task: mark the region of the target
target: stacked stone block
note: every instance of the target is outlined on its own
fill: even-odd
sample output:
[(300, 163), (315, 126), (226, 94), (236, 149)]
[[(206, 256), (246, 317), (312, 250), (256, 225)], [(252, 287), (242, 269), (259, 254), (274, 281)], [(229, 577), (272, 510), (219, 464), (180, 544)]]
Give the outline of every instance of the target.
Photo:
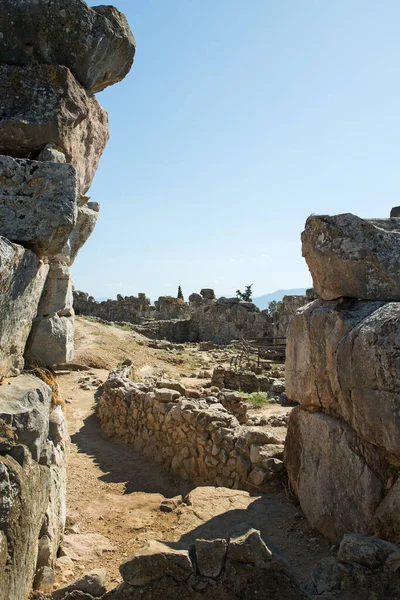
[(83, 0), (0, 0), (0, 381), (6, 385), (0, 386), (0, 600), (26, 600), (32, 588), (50, 593), (54, 580), (54, 565), (65, 525), (66, 499), (66, 466), (68, 439), (63, 412), (55, 390), (32, 374), (20, 374), (26, 363), (48, 366), (67, 362), (73, 357), (73, 334), (74, 318), (70, 266), (96, 224), (99, 208), (84, 195), (89, 188), (108, 137), (107, 115), (92, 94), (122, 79), (130, 69), (136, 45), (124, 16), (112, 7), (89, 8)]
[(196, 485), (214, 485), (253, 491), (265, 491), (275, 486), (285, 475), (283, 463), (283, 438), (267, 428), (240, 425), (238, 419), (222, 405), (229, 405), (232, 392), (226, 390), (224, 400), (210, 395), (196, 399), (190, 398), (175, 389), (151, 387), (130, 381), (123, 372), (112, 372), (106, 383), (97, 391), (98, 415), (104, 432), (108, 436), (117, 438), (139, 453), (149, 457)]
[[(4, 24), (0, 41), (0, 236), (25, 248), (26, 257), (31, 250), (41, 262), (39, 281), (44, 284), (43, 297), (36, 315), (29, 312), (27, 321), (34, 319), (25, 355), (28, 362), (46, 366), (69, 362), (73, 356), (73, 339), (74, 317), (69, 269), (78, 252), (93, 230), (98, 216), (99, 207), (85, 196), (92, 182), (101, 156), (109, 137), (107, 114), (92, 94), (121, 80), (128, 72), (133, 62), (135, 42), (124, 16), (112, 7), (89, 8), (83, 0), (56, 0), (50, 4), (44, 0), (2, 0), (0, 7), (0, 21)], [(14, 334), (6, 318), (0, 323), (0, 337), (9, 337), (14, 361), (4, 361), (0, 368), (0, 375), (16, 374), (23, 364), (21, 348), (27, 341), (27, 326), (22, 331), (17, 326), (18, 342), (13, 343)], [(7, 269), (7, 255), (1, 255), (1, 268)], [(47, 267), (48, 280), (43, 283), (43, 273)], [(22, 287), (17, 281), (14, 287)], [(39, 304), (35, 296), (33, 303)]]
[(350, 214), (334, 216), (311, 216), (302, 235), (303, 253), (313, 277), (314, 289), (321, 298), (299, 310), (290, 325), (288, 334), (286, 368), (286, 392), (290, 400), (298, 402), (300, 406), (291, 412), (285, 451), (285, 461), (291, 485), (311, 525), (336, 542), (347, 532), (370, 533), (394, 542), (400, 541), (400, 481), (398, 474), (400, 463), (400, 366), (399, 362), (400, 332), (400, 218), (364, 220)]

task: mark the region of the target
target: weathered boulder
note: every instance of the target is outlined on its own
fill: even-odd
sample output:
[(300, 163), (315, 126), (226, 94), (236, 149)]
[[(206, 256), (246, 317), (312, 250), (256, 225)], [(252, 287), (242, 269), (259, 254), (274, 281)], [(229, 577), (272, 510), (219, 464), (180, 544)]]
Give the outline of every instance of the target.
[(205, 288), (200, 291), (200, 295), (201, 295), (203, 299), (209, 300), (213, 300), (216, 298), (214, 290), (210, 288)]
[(261, 568), (269, 568), (273, 555), (262, 539), (259, 531), (254, 529), (251, 525), (244, 523), (237, 526), (231, 531), (229, 540), (227, 557), (231, 561), (242, 563), (249, 563)]
[(24, 365), (23, 355), (25, 346), (37, 308), (38, 303), (44, 286), (49, 267), (37, 258), (34, 253), (10, 242), (0, 236), (0, 375), (5, 376), (18, 374)]
[(97, 598), (105, 594), (106, 590), (105, 584), (106, 580), (106, 569), (95, 569), (82, 575), (71, 584), (53, 592), (52, 597), (53, 600), (63, 600), (68, 593), (77, 590)]
[(25, 352), (25, 359), (28, 364), (32, 365), (51, 366), (71, 362), (74, 355), (74, 316), (60, 316), (57, 314), (49, 318), (43, 318), (39, 317), (34, 319), (31, 332), (28, 339)]
[(7, 156), (0, 156), (0, 234), (12, 241), (23, 245), (31, 249), (39, 256), (53, 256), (62, 250), (77, 220), (77, 202), (79, 194), (79, 184), (76, 170), (72, 165), (11, 158)]
[(359, 564), (371, 568), (379, 567), (383, 565), (387, 559), (391, 554), (400, 552), (399, 546), (374, 537), (371, 537), (358, 534), (346, 534), (341, 541), (337, 556), (338, 560), (344, 563)]
[(78, 208), (78, 213), (76, 225), (72, 231), (65, 246), (56, 258), (70, 266), (72, 265), (80, 249), (86, 242), (94, 230), (98, 219), (100, 207), (98, 203), (94, 202), (88, 202), (87, 204)]
[(292, 410), (286, 441), (284, 459), (291, 487), (299, 500), (302, 508), (311, 526), (336, 543), (348, 532), (368, 533), (371, 521), (386, 492), (386, 483), (390, 481), (390, 469), (377, 449), (363, 440), (344, 422), (321, 413), (310, 413), (298, 407)]
[(188, 549), (182, 544), (165, 543), (154, 541), (149, 541), (144, 549), (120, 566), (120, 572), (125, 582), (133, 586), (143, 586), (164, 576), (169, 575), (176, 581), (186, 581), (194, 571), (194, 567), (190, 558)]
[(368, 441), (380, 447), (386, 451), (391, 462), (400, 465), (400, 450), (398, 442), (400, 434), (400, 367), (395, 349), (400, 346), (400, 303), (365, 302), (361, 301), (333, 301), (324, 303), (318, 300), (298, 311), (293, 319), (288, 332), (286, 371), (286, 391), (288, 398), (310, 409), (317, 407), (336, 412)]
[(314, 291), (325, 300), (331, 300), (341, 297), (348, 297), (369, 300), (400, 300), (400, 273), (398, 267), (398, 259), (400, 252), (400, 227), (398, 219), (363, 219), (351, 214), (342, 214), (337, 216), (313, 215), (308, 218), (302, 236), (302, 251), (312, 275)]
[(0, 60), (2, 64), (22, 66), (33, 64), (65, 65), (87, 91), (94, 93), (122, 80), (128, 73), (132, 65), (135, 52), (135, 42), (125, 16), (112, 6), (99, 6), (91, 8), (82, 0), (54, 0), (50, 3), (45, 0), (1, 0), (0, 17), (2, 36), (0, 40)]
[(19, 443), (28, 446), (34, 460), (39, 461), (46, 442), (49, 430), (49, 418), (52, 395), (51, 389), (42, 381), (31, 375), (21, 375), (12, 380), (9, 385), (0, 386), (0, 418), (7, 424), (15, 430)]
[[(43, 65), (23, 67), (4, 65), (0, 67), (0, 110), (2, 115), (0, 133), (0, 154), (18, 157), (38, 157), (38, 160), (70, 163), (77, 169), (82, 193), (86, 193), (90, 186), (109, 136), (107, 114), (94, 97), (90, 97), (66, 67), (58, 65)], [(50, 143), (55, 144), (55, 150), (46, 146)]]
[[(0, 531), (4, 532), (7, 542), (6, 571), (0, 570), (0, 600), (22, 600), (28, 597), (30, 591), (35, 570), (39, 536), (47, 507), (50, 487), (50, 471), (46, 467), (38, 465), (27, 452), (22, 466), (10, 456), (0, 457)], [(2, 559), (0, 550), (0, 564)]]

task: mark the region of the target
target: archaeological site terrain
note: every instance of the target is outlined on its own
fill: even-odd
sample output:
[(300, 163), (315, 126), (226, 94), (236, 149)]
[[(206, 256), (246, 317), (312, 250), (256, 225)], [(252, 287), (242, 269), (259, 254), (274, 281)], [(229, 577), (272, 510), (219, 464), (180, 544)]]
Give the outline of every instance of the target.
[(191, 294), (188, 300), (163, 295), (152, 305), (145, 293), (99, 302), (86, 291), (73, 290), (70, 268), (97, 224), (100, 206), (86, 196), (109, 138), (108, 117), (95, 95), (126, 78), (133, 64), (136, 44), (126, 17), (113, 6), (89, 7), (84, 0), (0, 0), (0, 600), (284, 600), (400, 600), (400, 268), (400, 212), (395, 208), (389, 218), (363, 219), (351, 214), (309, 216), (302, 234), (302, 251), (314, 283), (305, 296), (286, 296), (271, 310), (259, 310), (253, 302), (217, 296), (210, 287)]

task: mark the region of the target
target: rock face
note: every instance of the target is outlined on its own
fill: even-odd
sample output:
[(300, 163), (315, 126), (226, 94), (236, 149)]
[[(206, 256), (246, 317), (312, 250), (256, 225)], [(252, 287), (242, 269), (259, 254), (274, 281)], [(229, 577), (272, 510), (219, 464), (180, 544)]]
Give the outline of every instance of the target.
[(1, 419), (12, 427), (15, 431), (18, 444), (0, 452), (0, 546), (0, 560), (6, 565), (6, 569), (0, 571), (0, 600), (22, 600), (26, 598), (31, 588), (34, 575), (45, 569), (51, 569), (54, 565), (65, 523), (66, 473), (66, 463), (68, 438), (61, 406), (53, 410), (51, 389), (40, 380), (30, 375), (22, 375), (12, 380), (12, 384), (0, 387), (0, 407)]
[[(93, 93), (121, 80), (128, 72), (133, 60), (135, 43), (125, 17), (114, 8), (101, 6), (92, 9), (82, 0), (0, 0), (0, 219), (0, 285), (0, 600), (26, 600), (32, 589), (48, 594), (53, 589), (55, 564), (64, 530), (66, 514), (66, 461), (68, 453), (68, 438), (63, 411), (53, 390), (39, 378), (19, 372), (24, 368), (24, 354), (29, 362), (46, 366), (71, 361), (73, 354), (73, 329), (72, 286), (69, 269), (81, 247), (94, 229), (100, 207), (83, 195), (90, 185), (108, 137), (107, 115), (94, 98)], [(32, 371), (45, 377), (43, 370)], [(14, 376), (11, 382), (2, 378)], [(106, 592), (101, 584), (99, 593)], [(86, 583), (95, 584), (90, 577)]]
[(53, 65), (43, 65), (22, 67), (3, 65), (0, 69), (0, 107), (2, 118), (0, 132), (0, 154), (18, 157), (38, 157), (42, 160), (55, 162), (53, 153), (47, 152), (40, 153), (50, 142), (65, 155), (64, 161), (72, 164), (78, 171), (82, 195), (90, 188), (99, 160), (108, 140), (108, 116), (94, 97), (90, 97), (65, 66)]
[(15, 431), (19, 443), (27, 446), (34, 460), (38, 462), (43, 451), (48, 436), (51, 399), (51, 395), (49, 387), (38, 379), (30, 375), (21, 375), (12, 381), (11, 385), (0, 386), (0, 418)]
[(291, 321), (298, 309), (310, 302), (307, 296), (299, 295), (291, 295), (283, 297), (282, 301), (278, 303), (278, 308), (276, 312), (273, 316), (272, 337), (275, 338), (285, 338)]
[[(363, 221), (352, 215), (340, 215), (336, 217), (313, 216), (308, 219), (303, 237), (303, 251), (310, 267), (316, 289), (323, 299), (317, 300), (298, 310), (289, 327), (287, 342), (286, 373), (286, 392), (289, 399), (301, 405), (291, 413), (284, 458), (291, 486), (311, 524), (334, 542), (338, 542), (347, 531), (376, 535), (395, 542), (400, 540), (400, 504), (398, 470), (400, 463), (399, 379), (400, 373), (397, 359), (399, 343), (400, 303), (386, 301), (397, 295), (398, 275), (395, 265), (399, 232), (396, 218)], [(354, 296), (331, 300), (335, 296)]]
[(39, 305), (36, 317), (33, 322), (32, 329), (25, 350), (25, 358), (28, 364), (45, 365), (52, 365), (68, 363), (72, 360), (74, 352), (74, 312), (72, 306), (72, 283), (69, 268), (66, 264), (55, 260), (50, 263), (50, 269)]
[(77, 202), (79, 194), (79, 185), (76, 170), (70, 165), (11, 158), (6, 156), (0, 156), (0, 234), (12, 241), (23, 245), (31, 249), (39, 256), (53, 256), (61, 251), (74, 227), (77, 219)]
[(334, 411), (348, 423), (367, 441), (381, 448), (400, 463), (400, 422), (396, 407), (399, 403), (400, 371), (395, 350), (400, 343), (400, 303), (365, 302), (361, 301), (338, 301), (326, 302), (316, 301), (299, 311), (290, 330), (287, 352), (286, 388), (289, 397), (294, 398), (305, 408), (316, 407)]
[(122, 80), (128, 73), (132, 65), (135, 52), (135, 42), (125, 16), (112, 6), (98, 6), (90, 9), (83, 0), (54, 0), (50, 4), (44, 0), (2, 0), (0, 11), (0, 21), (8, 25), (2, 29), (3, 36), (0, 41), (1, 64), (23, 66), (33, 64), (62, 65), (68, 68), (81, 85), (89, 92), (94, 93)]
[(338, 216), (313, 215), (307, 219), (305, 229), (302, 235), (302, 251), (311, 272), (315, 291), (323, 300), (332, 300), (341, 297), (348, 297), (369, 300), (400, 300), (400, 276), (398, 268), (398, 258), (400, 251), (400, 225), (398, 219), (373, 219), (365, 220), (351, 214), (343, 214)]
[(99, 216), (100, 207), (98, 203), (94, 202), (88, 202), (87, 204), (78, 208), (77, 222), (66, 244), (59, 255), (57, 255), (57, 259), (64, 262), (69, 266), (73, 264), (79, 251), (93, 232)]
[(0, 370), (0, 376), (16, 375), (25, 366), (23, 357), (25, 345), (37, 310), (37, 306), (45, 283), (49, 267), (36, 257), (34, 253), (10, 242), (4, 238), (0, 237)]
[(299, 499), (303, 510), (312, 526), (334, 542), (340, 540), (344, 532), (351, 531), (367, 532), (374, 515), (385, 496), (386, 485), (390, 483), (392, 475), (389, 467), (382, 455), (375, 447), (365, 442), (344, 422), (319, 412), (313, 413), (295, 407), (290, 418), (285, 454), (285, 464), (293, 490)]
[[(50, 264), (49, 276), (40, 306), (36, 297), (33, 303), (38, 308), (35, 320), (29, 310), (24, 312), (24, 322), (32, 327), (25, 353), (28, 363), (44, 366), (68, 362), (73, 358), (74, 313), (72, 308), (71, 283), (68, 269), (95, 227), (99, 212), (99, 205), (84, 196), (90, 186), (109, 136), (107, 115), (92, 94), (123, 79), (131, 67), (135, 51), (135, 42), (124, 15), (111, 6), (88, 7), (83, 0), (2, 0), (0, 7), (0, 111), (1, 115), (0, 142), (0, 236), (31, 250), (41, 259)], [(0, 299), (0, 335), (10, 337), (0, 348), (0, 366), (4, 347), (4, 371), (8, 374), (23, 367), (23, 347), (27, 340), (25, 328), (19, 327), (10, 335), (10, 322), (14, 327), (13, 310), (7, 298)], [(26, 291), (24, 297), (25, 304), (38, 278), (32, 273), (30, 282), (20, 278), (16, 284)], [(25, 305), (18, 300), (16, 310)], [(6, 314), (9, 306), (11, 315)]]

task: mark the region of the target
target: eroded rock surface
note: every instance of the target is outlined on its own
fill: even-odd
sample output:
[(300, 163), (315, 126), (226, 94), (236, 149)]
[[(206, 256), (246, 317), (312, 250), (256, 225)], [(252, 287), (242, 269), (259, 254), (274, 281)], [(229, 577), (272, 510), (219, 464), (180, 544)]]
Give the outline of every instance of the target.
[(25, 345), (37, 310), (37, 306), (45, 283), (49, 267), (36, 257), (34, 253), (8, 241), (7, 239), (0, 237), (0, 370), (0, 376), (16, 375), (25, 366), (23, 357)]
[(33, 161), (26, 159), (17, 159), (6, 156), (0, 156), (0, 234), (12, 241), (31, 249), (39, 256), (53, 256), (62, 250), (77, 221), (77, 202), (79, 194), (79, 184), (76, 170), (73, 166), (66, 164)]
[(0, 11), (0, 21), (8, 25), (2, 29), (3, 36), (0, 40), (0, 60), (2, 64), (24, 66), (37, 63), (41, 64), (62, 65), (69, 68), (75, 77), (87, 91), (94, 93), (122, 80), (128, 73), (132, 65), (135, 52), (135, 42), (125, 16), (112, 6), (99, 6), (91, 8), (82, 0), (53, 0), (50, 4), (44, 0), (2, 0)]
[(302, 236), (302, 251), (311, 273), (315, 292), (325, 300), (332, 300), (341, 297), (348, 297), (369, 300), (400, 300), (400, 276), (398, 266), (398, 259), (400, 252), (400, 227), (398, 219), (363, 219), (351, 214), (344, 214), (335, 216), (313, 215), (308, 218)]
[[(89, 96), (67, 68), (59, 65), (42, 65), (23, 67), (4, 65), (0, 68), (0, 109), (2, 114), (0, 133), (0, 154), (18, 157), (39, 157), (39, 160), (58, 162), (63, 159), (53, 154), (58, 152), (65, 161), (72, 164), (78, 171), (82, 195), (90, 188), (99, 160), (108, 140), (108, 115), (94, 97)], [(56, 150), (50, 151), (45, 148), (51, 143), (55, 145)]]

